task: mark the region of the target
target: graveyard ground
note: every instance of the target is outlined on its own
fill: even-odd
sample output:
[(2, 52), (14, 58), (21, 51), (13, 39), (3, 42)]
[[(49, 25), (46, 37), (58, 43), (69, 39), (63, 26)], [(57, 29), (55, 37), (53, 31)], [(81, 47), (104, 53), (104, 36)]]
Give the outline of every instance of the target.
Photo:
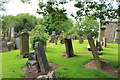
[[(107, 73), (102, 71), (103, 70), (98, 70), (88, 69), (84, 67), (85, 64), (91, 60), (89, 59), (93, 59), (93, 56), (88, 54), (87, 55), (88, 51), (86, 50), (85, 49), (88, 44), (87, 39), (83, 44), (79, 44), (77, 39), (73, 41), (74, 54), (78, 55), (77, 56), (70, 58), (63, 58), (62, 56), (62, 52), (66, 50), (65, 49), (64, 44), (60, 44), (56, 45), (53, 43), (48, 43), (46, 50), (46, 52), (47, 58), (49, 62), (52, 62), (59, 65), (59, 68), (54, 71), (57, 73), (58, 78), (111, 78), (115, 77)], [(20, 51), (18, 50), (13, 50), (9, 52), (0, 53), (0, 56), (2, 53), (2, 62), (3, 64), (0, 64), (1, 65), (2, 65), (2, 74), (3, 78), (21, 78), (25, 76), (25, 72), (24, 74), (21, 69), (24, 67), (27, 61), (27, 59), (24, 59), (17, 57), (20, 53)], [(118, 67), (118, 44), (112, 43), (108, 43), (108, 48), (104, 48), (104, 51), (102, 51), (103, 55), (99, 57), (104, 59), (108, 61), (109, 61), (110, 64), (115, 67)]]

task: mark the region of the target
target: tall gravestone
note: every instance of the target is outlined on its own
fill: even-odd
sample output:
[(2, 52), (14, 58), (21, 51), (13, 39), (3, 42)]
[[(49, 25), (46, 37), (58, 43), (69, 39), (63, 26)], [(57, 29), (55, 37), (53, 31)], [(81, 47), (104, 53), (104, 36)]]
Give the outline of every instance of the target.
[(37, 57), (36, 58), (38, 62), (40, 69), (41, 72), (46, 74), (47, 73), (48, 73), (50, 69), (46, 56), (44, 48), (41, 42), (36, 42), (35, 47), (35, 54)]
[(103, 40), (103, 38), (105, 34), (105, 30), (106, 28), (105, 27), (101, 27), (100, 29), (99, 36), (99, 41), (102, 42)]
[(114, 42), (116, 43), (120, 43), (120, 29), (116, 29), (116, 34)]
[(14, 24), (10, 24), (8, 37), (9, 41), (13, 41), (14, 39)]
[(20, 56), (24, 58), (27, 57), (28, 57), (29, 49), (29, 34), (27, 33), (21, 33), (20, 36)]
[(103, 47), (107, 47), (107, 41), (106, 37), (103, 37)]
[(87, 36), (89, 44), (91, 48), (92, 52), (96, 65), (98, 69), (101, 69), (101, 65), (99, 56), (97, 51), (98, 51), (94, 43), (94, 41), (91, 35), (89, 35)]
[(72, 43), (72, 40), (70, 39), (65, 38), (64, 40), (65, 42), (66, 51), (67, 57), (73, 57), (74, 55)]

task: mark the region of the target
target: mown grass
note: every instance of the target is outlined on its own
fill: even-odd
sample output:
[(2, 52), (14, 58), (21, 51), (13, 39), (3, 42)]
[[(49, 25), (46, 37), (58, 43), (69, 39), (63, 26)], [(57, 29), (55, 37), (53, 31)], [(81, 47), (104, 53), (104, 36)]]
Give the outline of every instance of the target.
[[(56, 73), (59, 78), (114, 78), (113, 76), (104, 72), (100, 70), (97, 70), (87, 69), (83, 66), (91, 59), (93, 59), (93, 57), (94, 56), (86, 54), (89, 52), (85, 50), (85, 49), (88, 44), (87, 39), (83, 44), (79, 44), (77, 39), (73, 41), (74, 54), (78, 55), (77, 56), (70, 58), (62, 58), (62, 52), (66, 50), (65, 49), (64, 45), (59, 44), (56, 47), (54, 43), (48, 43), (46, 50), (46, 52), (47, 58), (49, 62), (53, 62), (59, 65), (60, 67), (54, 71), (56, 72)], [(12, 50), (14, 51), (6, 52), (2, 53), (3, 58), (2, 61), (3, 78), (20, 78), (25, 76), (25, 75), (21, 70), (25, 65), (27, 61), (27, 59), (23, 59), (16, 56), (20, 54), (19, 50)], [(116, 44), (108, 43), (109, 47), (108, 48), (104, 48), (104, 51), (102, 51), (103, 55), (104, 56), (100, 56), (100, 57), (109, 61), (112, 66), (117, 67), (118, 67), (118, 45)]]

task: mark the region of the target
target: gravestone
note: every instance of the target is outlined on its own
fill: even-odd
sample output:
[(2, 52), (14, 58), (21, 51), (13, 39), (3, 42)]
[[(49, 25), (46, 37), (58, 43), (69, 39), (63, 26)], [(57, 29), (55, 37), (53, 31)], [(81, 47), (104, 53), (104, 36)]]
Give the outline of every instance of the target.
[(120, 29), (116, 29), (116, 34), (114, 42), (116, 43), (120, 43)]
[(52, 33), (50, 37), (51, 37), (51, 38), (50, 42), (53, 43), (54, 43), (55, 37), (55, 31), (52, 31)]
[(91, 35), (89, 35), (87, 36), (89, 44), (91, 48), (94, 59), (96, 63), (97, 68), (100, 69), (101, 69), (101, 65), (99, 56), (97, 52), (98, 51), (94, 43), (94, 41)]
[(10, 24), (8, 37), (9, 41), (12, 41), (13, 43), (14, 37), (14, 24)]
[(102, 42), (103, 42), (103, 38), (105, 35), (105, 30), (106, 28), (105, 27), (101, 27), (100, 29), (99, 36), (99, 41)]
[(84, 42), (82, 37), (80, 35), (79, 37), (79, 43), (82, 44)]
[(10, 50), (8, 50), (7, 41), (1, 41), (0, 44), (1, 42), (1, 47), (0, 52), (6, 52)]
[(55, 45), (57, 45), (58, 37), (56, 34), (54, 40)]
[(27, 33), (21, 33), (20, 36), (20, 57), (24, 58), (28, 57), (29, 49), (29, 34)]
[(18, 37), (16, 38), (15, 39), (15, 44), (17, 49), (20, 49), (20, 38)]
[(65, 38), (64, 40), (65, 42), (66, 51), (67, 57), (73, 57), (74, 55), (72, 43), (72, 40), (70, 39)]
[(44, 48), (41, 42), (36, 42), (35, 47), (35, 51), (36, 59), (39, 65), (40, 69), (41, 72), (46, 74), (47, 73), (48, 73), (50, 69), (46, 56)]
[(64, 44), (64, 31), (62, 31), (60, 35), (60, 43), (63, 44)]
[(103, 37), (103, 47), (107, 47), (107, 41), (106, 37)]

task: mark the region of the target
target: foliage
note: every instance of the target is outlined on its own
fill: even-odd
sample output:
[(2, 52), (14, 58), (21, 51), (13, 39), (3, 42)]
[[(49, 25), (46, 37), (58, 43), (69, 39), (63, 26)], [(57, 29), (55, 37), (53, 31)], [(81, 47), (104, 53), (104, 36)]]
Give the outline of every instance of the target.
[(33, 34), (30, 39), (30, 43), (32, 44), (32, 48), (34, 49), (34, 46), (36, 42), (41, 41), (44, 46), (45, 46), (47, 41), (49, 37), (48, 33), (45, 32), (46, 28), (45, 26), (37, 25), (36, 26), (30, 33), (32, 33)]
[(49, 1), (46, 3), (41, 2), (37, 5), (39, 5), (39, 9), (37, 9), (37, 13), (41, 15), (43, 15), (44, 20), (43, 21), (43, 25), (46, 26), (47, 29), (50, 34), (53, 32), (51, 31), (56, 31), (58, 35), (63, 29), (64, 31), (65, 27), (66, 26), (61, 26), (65, 24), (63, 23), (66, 22), (68, 20), (67, 15), (65, 12), (66, 10), (63, 8), (61, 9), (57, 7), (62, 3), (53, 2), (49, 2)]
[(14, 24), (15, 30), (15, 32), (19, 33), (25, 31), (29, 31), (35, 27), (36, 23), (36, 17), (33, 15), (28, 14), (30, 13), (23, 13), (19, 14), (15, 16), (10, 15), (1, 17), (3, 18), (3, 23), (2, 21), (3, 25), (2, 23), (3, 30), (8, 30), (9, 26), (11, 23)]
[(36, 23), (36, 17), (33, 15), (28, 14), (30, 13), (20, 13), (22, 14), (18, 14), (16, 17), (17, 23), (15, 27), (15, 31), (18, 32), (22, 32), (24, 30), (30, 31), (31, 30), (35, 27)]
[(113, 19), (117, 19), (118, 17), (117, 12), (119, 11), (116, 9), (114, 9), (112, 4), (106, 1), (104, 1), (100, 3), (93, 1), (95, 2), (80, 2), (80, 1), (76, 3), (78, 4), (73, 5), (78, 8), (80, 9), (76, 12), (76, 15), (78, 16), (74, 16), (73, 14), (71, 15), (77, 19), (81, 20), (83, 16), (90, 15), (95, 16), (95, 19), (100, 19), (101, 21), (104, 20), (108, 19), (112, 20)]
[(5, 4), (9, 2), (9, 0), (0, 0), (0, 11), (5, 11), (6, 9), (4, 7)]
[(94, 17), (90, 16), (87, 16), (83, 18), (81, 22), (79, 21), (76, 22), (75, 26), (76, 30), (80, 36), (86, 35), (86, 34), (90, 33), (94, 36), (97, 36), (98, 32), (98, 28), (99, 24), (95, 19), (94, 21)]
[(17, 23), (16, 18), (15, 16), (11, 15), (6, 15), (8, 16), (3, 16), (2, 19), (3, 19), (2, 23), (2, 27), (3, 31), (7, 31), (9, 28), (10, 24), (14, 24), (15, 27)]

